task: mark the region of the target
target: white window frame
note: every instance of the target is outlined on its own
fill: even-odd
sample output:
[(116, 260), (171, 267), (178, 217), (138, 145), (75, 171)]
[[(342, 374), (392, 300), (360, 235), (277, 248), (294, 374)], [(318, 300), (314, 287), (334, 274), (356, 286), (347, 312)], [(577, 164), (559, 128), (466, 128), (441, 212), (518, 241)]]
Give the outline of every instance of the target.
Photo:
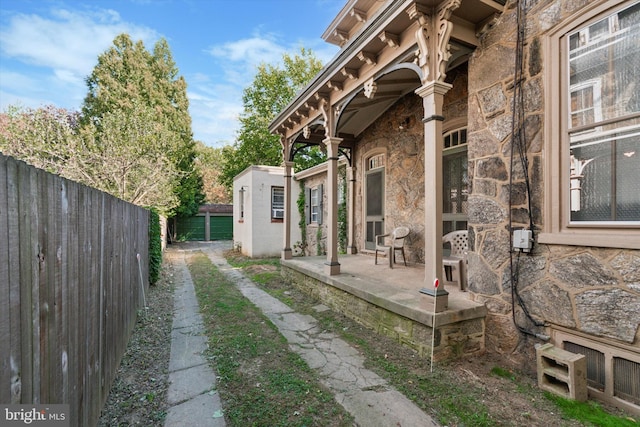
[(608, 16), (632, 5), (634, 1), (598, 1), (585, 6), (544, 37), (545, 75), (546, 88), (545, 93), (545, 166), (544, 227), (538, 238), (539, 243), (640, 249), (640, 222), (570, 222), (570, 158), (569, 141), (570, 117), (568, 64), (568, 35), (588, 26)]
[(310, 204), (309, 202), (310, 210), (310, 223), (318, 223), (318, 216), (320, 204), (318, 194), (318, 186), (311, 188), (310, 195)]
[[(280, 186), (271, 186), (271, 220), (283, 220), (284, 218), (285, 201), (284, 200), (285, 197), (284, 192), (284, 187)], [(275, 194), (279, 192), (281, 194)]]
[[(569, 111), (569, 115), (578, 113), (582, 113), (592, 109), (595, 122), (602, 122), (601, 88), (602, 84), (600, 79), (594, 79), (588, 81), (582, 82), (574, 85), (569, 88), (570, 96), (575, 93), (584, 91), (586, 89), (592, 89), (592, 106), (588, 108), (584, 108), (578, 111)], [(599, 127), (595, 127), (585, 132), (591, 132), (600, 129)]]

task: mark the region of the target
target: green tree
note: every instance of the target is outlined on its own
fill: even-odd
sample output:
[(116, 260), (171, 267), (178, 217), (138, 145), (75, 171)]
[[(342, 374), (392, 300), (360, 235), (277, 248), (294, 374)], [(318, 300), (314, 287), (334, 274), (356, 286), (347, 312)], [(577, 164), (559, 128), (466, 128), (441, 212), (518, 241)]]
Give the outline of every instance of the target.
[(101, 131), (97, 131), (96, 127), (92, 124), (85, 125), (78, 134), (84, 154), (76, 157), (77, 167), (66, 173), (70, 178), (100, 189), (137, 205), (155, 207), (161, 214), (166, 214), (178, 205), (178, 199), (173, 190), (178, 185), (181, 175), (167, 153), (167, 141), (171, 141), (173, 134), (164, 124), (155, 121), (155, 110), (134, 100), (130, 110), (116, 110), (103, 114), (101, 121)]
[(134, 100), (129, 111), (116, 110), (104, 114), (100, 122), (102, 131), (98, 132), (93, 122), (78, 127), (79, 114), (51, 106), (34, 109), (9, 108), (7, 113), (0, 115), (0, 151), (40, 168), (109, 193), (129, 202), (142, 206), (152, 206), (165, 213), (176, 206), (178, 202), (173, 190), (181, 177), (173, 162), (168, 158), (164, 141), (171, 139), (171, 134), (165, 126), (154, 121), (156, 115), (152, 109)]
[(232, 201), (231, 195), (227, 188), (220, 184), (218, 178), (221, 172), (223, 160), (222, 155), (222, 148), (209, 147), (197, 140), (196, 145), (197, 157), (195, 163), (203, 180), (205, 199), (207, 203), (219, 203), (226, 204)]
[(20, 159), (32, 165), (56, 174), (65, 175), (65, 169), (70, 166), (69, 163), (77, 152), (75, 136), (79, 114), (53, 106), (46, 106), (38, 109), (22, 108), (10, 105), (4, 113), (0, 114), (0, 151), (7, 155)]
[[(233, 178), (247, 167), (256, 164), (279, 166), (282, 162), (282, 148), (278, 137), (270, 133), (268, 129), (269, 124), (275, 117), (293, 98), (322, 68), (322, 64), (315, 56), (311, 50), (301, 48), (300, 52), (294, 55), (284, 54), (282, 67), (263, 63), (258, 66), (256, 75), (251, 86), (245, 88), (243, 95), (243, 112), (240, 117), (241, 125), (236, 143), (223, 149), (222, 155), (224, 160), (220, 177), (220, 182), (228, 188), (232, 186)], [(310, 155), (300, 161), (307, 161), (306, 167), (308, 167), (309, 159), (313, 159), (312, 165), (324, 160), (319, 150), (312, 151)]]
[[(119, 131), (106, 129), (107, 123), (114, 125), (117, 121), (106, 122), (105, 116), (119, 112), (124, 116), (142, 114), (156, 126), (155, 133), (163, 138), (155, 142), (162, 149), (172, 168), (164, 170), (167, 174), (174, 174), (178, 178), (172, 181), (171, 195), (160, 209), (164, 215), (190, 215), (196, 212), (204, 197), (202, 190), (202, 179), (194, 165), (196, 156), (195, 145), (192, 134), (185, 80), (180, 76), (166, 40), (162, 39), (156, 43), (152, 53), (147, 50), (141, 41), (134, 43), (127, 34), (120, 34), (114, 40), (113, 46), (98, 57), (98, 63), (87, 80), (88, 91), (82, 110), (82, 125), (95, 134), (94, 146), (99, 147), (113, 141), (108, 135)], [(134, 138), (121, 142), (132, 146), (137, 143)], [(158, 168), (167, 166), (164, 162), (157, 165)]]

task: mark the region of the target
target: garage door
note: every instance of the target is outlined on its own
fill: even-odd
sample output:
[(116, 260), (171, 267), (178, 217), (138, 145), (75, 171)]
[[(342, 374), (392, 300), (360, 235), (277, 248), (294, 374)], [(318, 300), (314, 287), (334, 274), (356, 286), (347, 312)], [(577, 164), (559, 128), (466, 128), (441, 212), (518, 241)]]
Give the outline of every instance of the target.
[(195, 217), (178, 218), (177, 223), (176, 236), (178, 241), (205, 241), (205, 216), (193, 216)]
[(210, 216), (210, 240), (233, 240), (233, 216)]

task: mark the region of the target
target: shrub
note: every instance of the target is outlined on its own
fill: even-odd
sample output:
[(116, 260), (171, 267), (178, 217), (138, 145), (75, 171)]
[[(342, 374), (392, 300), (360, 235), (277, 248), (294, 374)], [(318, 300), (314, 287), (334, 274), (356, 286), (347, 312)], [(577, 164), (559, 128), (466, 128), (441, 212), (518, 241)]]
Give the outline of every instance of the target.
[(159, 278), (162, 261), (162, 256), (161, 235), (159, 215), (157, 211), (153, 208), (150, 209), (149, 232), (149, 281), (150, 285), (155, 285)]

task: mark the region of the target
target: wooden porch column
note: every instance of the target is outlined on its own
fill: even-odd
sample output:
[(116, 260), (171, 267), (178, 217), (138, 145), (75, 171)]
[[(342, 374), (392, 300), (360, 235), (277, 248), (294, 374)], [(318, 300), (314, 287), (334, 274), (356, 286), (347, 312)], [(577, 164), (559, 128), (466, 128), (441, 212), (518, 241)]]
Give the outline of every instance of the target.
[(328, 137), (323, 140), (327, 148), (328, 163), (327, 174), (327, 203), (328, 207), (327, 224), (327, 260), (325, 263), (325, 272), (329, 275), (336, 275), (340, 274), (340, 265), (338, 261), (338, 164), (338, 147), (342, 139), (334, 137)]
[(283, 239), (283, 248), (281, 258), (284, 260), (292, 259), (291, 241), (291, 195), (292, 175), (292, 171), (294, 163), (290, 161), (284, 161), (284, 198), (285, 196), (284, 204)]
[(425, 195), (424, 199), (425, 223), (425, 288), (431, 289), (435, 278), (441, 279), (442, 271), (442, 233), (443, 189), (442, 166), (442, 123), (444, 119), (442, 112), (444, 96), (453, 85), (437, 81), (431, 81), (416, 90), (417, 94), (423, 98), (424, 114), (424, 169)]
[(348, 183), (347, 192), (347, 240), (348, 238), (346, 250), (347, 254), (355, 254), (357, 250), (354, 244), (354, 226), (355, 228), (354, 219), (355, 199), (354, 195), (355, 185), (355, 167), (351, 166), (348, 166), (346, 172), (346, 178)]

